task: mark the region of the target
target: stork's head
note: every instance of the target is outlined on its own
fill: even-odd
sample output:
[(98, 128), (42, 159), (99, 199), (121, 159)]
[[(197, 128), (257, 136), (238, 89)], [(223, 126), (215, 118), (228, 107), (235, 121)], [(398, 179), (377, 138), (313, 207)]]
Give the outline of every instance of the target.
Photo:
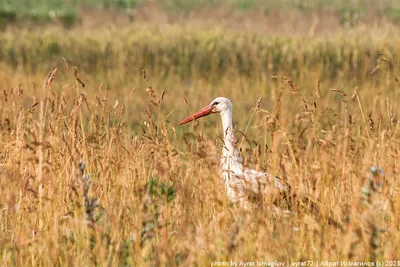
[(232, 109), (232, 105), (229, 99), (228, 99), (224, 97), (218, 97), (215, 99), (208, 105), (202, 109), (190, 116), (180, 122), (179, 121), (179, 125), (184, 124), (204, 116), (206, 116), (213, 113), (222, 113), (220, 114), (227, 113), (231, 113)]

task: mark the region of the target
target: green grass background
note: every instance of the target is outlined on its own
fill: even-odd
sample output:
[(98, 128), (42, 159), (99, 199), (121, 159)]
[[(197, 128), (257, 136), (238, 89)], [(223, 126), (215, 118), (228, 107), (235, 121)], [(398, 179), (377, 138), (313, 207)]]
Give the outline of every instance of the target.
[(270, 1), (262, 0), (167, 0), (156, 0), (152, 1), (144, 0), (83, 0), (81, 1), (73, 0), (4, 0), (0, 2), (0, 19), (4, 22), (14, 22), (27, 19), (39, 23), (44, 23), (54, 21), (61, 21), (64, 25), (69, 27), (75, 24), (80, 18), (79, 11), (81, 7), (99, 8), (117, 10), (121, 12), (130, 13), (140, 6), (149, 3), (155, 3), (159, 5), (167, 12), (172, 14), (181, 13), (186, 14), (196, 9), (204, 7), (227, 6), (238, 12), (245, 12), (254, 9), (262, 10), (267, 14), (273, 10), (298, 9), (303, 11), (316, 10), (327, 10), (337, 12), (340, 16), (343, 23), (348, 22), (365, 15), (372, 11), (396, 21), (400, 16), (400, 6), (398, 1), (392, 0), (372, 1), (374, 0), (354, 1), (332, 0), (274, 0)]

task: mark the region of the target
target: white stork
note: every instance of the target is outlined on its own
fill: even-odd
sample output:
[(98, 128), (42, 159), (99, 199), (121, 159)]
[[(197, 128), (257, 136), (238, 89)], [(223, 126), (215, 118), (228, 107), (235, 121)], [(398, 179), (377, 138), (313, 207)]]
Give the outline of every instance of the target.
[(224, 136), (224, 145), (221, 160), (221, 166), (222, 176), (224, 179), (228, 197), (232, 202), (239, 202), (246, 208), (248, 208), (248, 197), (252, 194), (265, 194), (275, 188), (281, 192), (285, 192), (289, 189), (287, 185), (277, 177), (252, 169), (247, 168), (243, 166), (243, 162), (238, 150), (235, 145), (234, 134), (232, 124), (232, 105), (229, 99), (223, 97), (219, 97), (215, 99), (208, 105), (194, 114), (179, 122), (179, 125), (184, 124), (204, 116), (214, 113), (220, 113), (222, 121)]

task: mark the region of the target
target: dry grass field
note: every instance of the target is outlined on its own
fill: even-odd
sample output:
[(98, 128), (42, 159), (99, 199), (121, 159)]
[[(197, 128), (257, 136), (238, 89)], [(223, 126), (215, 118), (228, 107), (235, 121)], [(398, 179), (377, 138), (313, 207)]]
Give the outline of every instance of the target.
[[(400, 225), (399, 170), (400, 136), (397, 118), (399, 111), (400, 40), (395, 26), (386, 24), (338, 31), (328, 37), (317, 34), (295, 36), (265, 35), (259, 32), (203, 28), (199, 24), (161, 26), (137, 25), (123, 28), (107, 27), (96, 30), (47, 28), (28, 31), (18, 28), (0, 35), (0, 260), (4, 266), (209, 266), (215, 261), (277, 261), (338, 260), (359, 261), (400, 260)], [(216, 115), (182, 126), (176, 125), (179, 121), (218, 96), (228, 97), (233, 102), (233, 117), (236, 133), (247, 166), (274, 174), (290, 183), (293, 194), (310, 197), (315, 205), (294, 197), (288, 199), (266, 197), (255, 202), (252, 211), (228, 202), (219, 170), (219, 156), (223, 147), (220, 117)]]

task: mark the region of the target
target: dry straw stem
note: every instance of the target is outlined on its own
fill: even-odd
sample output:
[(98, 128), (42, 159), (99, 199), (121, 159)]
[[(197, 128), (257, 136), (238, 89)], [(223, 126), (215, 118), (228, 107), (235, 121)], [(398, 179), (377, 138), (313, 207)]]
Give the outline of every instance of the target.
[(40, 121), (39, 132), (39, 158), (38, 173), (37, 177), (39, 186), (38, 187), (40, 206), (42, 201), (43, 193), (43, 187), (42, 183), (43, 173), (43, 149), (44, 135), (47, 115), (48, 105), (50, 95), (51, 91), (51, 84), (55, 77), (57, 72), (57, 67), (48, 74), (45, 80), (43, 88), (43, 99), (40, 103), (40, 116), (39, 123)]
[[(368, 128), (368, 124), (362, 108), (361, 102), (359, 98), (359, 92), (358, 87), (355, 87), (354, 91), (351, 97), (351, 100), (357, 99), (358, 106), (360, 110), (364, 123), (365, 128), (368, 138), (370, 138), (370, 136)], [(347, 95), (344, 91), (340, 89), (337, 89), (333, 88), (335, 89), (330, 89), (330, 91), (333, 91), (341, 93), (342, 96), (347, 97)]]
[(267, 114), (269, 116), (274, 120), (274, 124), (278, 125), (285, 138), (287, 142), (287, 147), (288, 145), (290, 153), (292, 160), (292, 162), (297, 170), (298, 167), (295, 155), (293, 150), (292, 143), (289, 138), (287, 133), (282, 126), (276, 117), (268, 111), (263, 109), (259, 109), (256, 111)]
[(243, 135), (239, 148), (239, 151), (241, 151), (241, 148), (243, 144), (244, 138), (246, 134), (250, 124), (253, 117), (260, 105), (262, 100), (262, 97), (261, 97), (257, 100), (255, 108), (253, 108), (249, 119), (248, 121), (244, 132)]
[(359, 109), (360, 109), (361, 114), (363, 118), (364, 123), (368, 138), (370, 138), (370, 136), (368, 128), (368, 124), (367, 122), (362, 108), (361, 101), (360, 101), (358, 92), (357, 91), (356, 97)]

